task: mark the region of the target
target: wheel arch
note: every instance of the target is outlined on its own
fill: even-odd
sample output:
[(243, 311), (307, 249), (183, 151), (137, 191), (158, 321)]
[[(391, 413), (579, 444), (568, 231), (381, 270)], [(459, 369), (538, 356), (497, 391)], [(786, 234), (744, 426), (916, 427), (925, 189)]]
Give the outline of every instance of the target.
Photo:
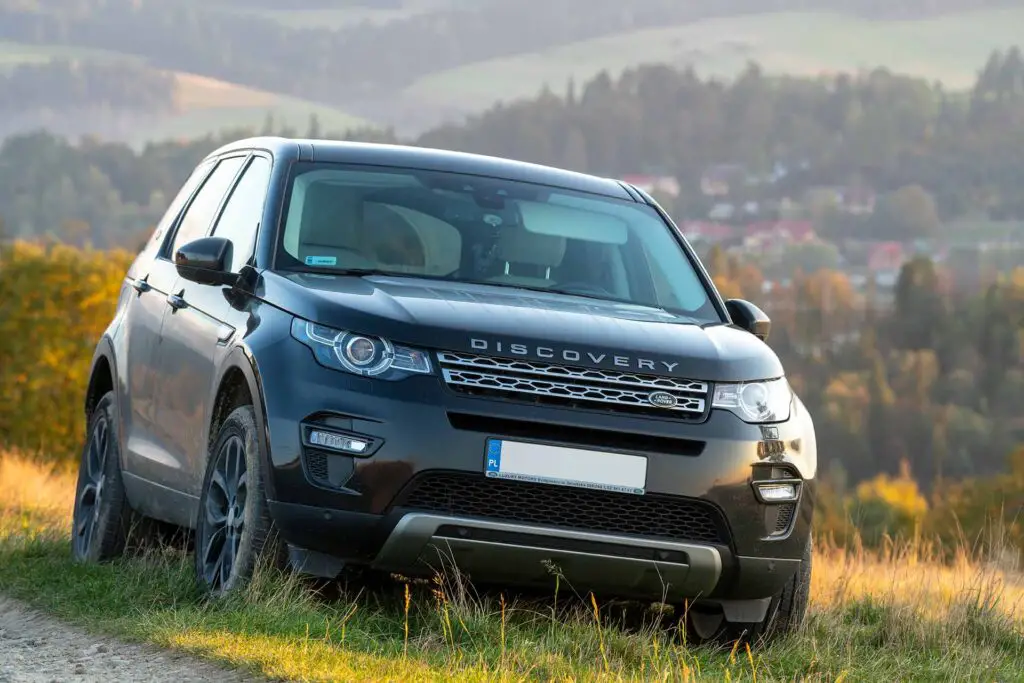
[[(265, 402), (256, 358), (246, 346), (237, 346), (227, 357), (221, 366), (215, 386), (211, 408), (206, 442), (208, 451), (212, 448), (216, 441), (220, 427), (234, 409), (244, 405), (251, 405), (254, 410), (262, 461), (266, 464), (270, 461), (269, 451), (270, 445), (269, 430), (264, 411)], [(206, 463), (204, 458), (202, 470), (205, 471)], [(268, 487), (272, 484), (268, 481)]]
[(86, 418), (88, 419), (99, 400), (107, 393), (114, 390), (115, 386), (114, 371), (114, 365), (107, 353), (101, 351), (93, 360), (83, 406)]

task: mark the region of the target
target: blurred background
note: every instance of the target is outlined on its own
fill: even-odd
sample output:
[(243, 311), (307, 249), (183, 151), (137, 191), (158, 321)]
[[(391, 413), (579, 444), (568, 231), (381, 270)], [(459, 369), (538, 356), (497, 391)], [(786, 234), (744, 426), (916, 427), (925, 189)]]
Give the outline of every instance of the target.
[(823, 534), (876, 546), (890, 537), (930, 535), (953, 547), (982, 547), (1011, 565), (1024, 553), (1024, 22), (1022, 0), (227, 0), (0, 0), (0, 449), (58, 462), (75, 462), (83, 430), (81, 405), (93, 345), (109, 320), (124, 269), (195, 163), (223, 141), (258, 133), (399, 142), (500, 155), (626, 179), (656, 195), (701, 253), (725, 296), (743, 296), (762, 306), (774, 319), (771, 343), (816, 419), (824, 479), (818, 525)]

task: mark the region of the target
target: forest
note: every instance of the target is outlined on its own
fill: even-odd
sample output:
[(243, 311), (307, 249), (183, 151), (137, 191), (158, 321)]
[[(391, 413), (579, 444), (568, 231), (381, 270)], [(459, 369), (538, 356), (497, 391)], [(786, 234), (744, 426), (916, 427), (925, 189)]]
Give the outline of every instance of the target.
[(84, 62), (67, 59), (57, 59), (48, 62), (17, 65), (6, 73), (0, 71), (0, 116), (28, 113), (46, 109), (83, 108), (127, 109), (153, 113), (167, 111), (174, 106), (175, 81), (173, 77), (129, 61), (122, 61), (106, 63)]
[[(1024, 195), (1019, 190), (1024, 166), (1024, 58), (1017, 47), (998, 52), (978, 68), (979, 76), (970, 93), (948, 92), (934, 85), (883, 70), (817, 79), (769, 78), (754, 65), (733, 82), (698, 78), (693, 72), (661, 66), (638, 67), (615, 79), (604, 73), (583, 84), (566, 83), (565, 93), (543, 92), (532, 99), (496, 106), (462, 124), (439, 127), (413, 139), (399, 139), (389, 130), (325, 131), (314, 119), (306, 130), (285, 130), (268, 120), (262, 130), (230, 130), (215, 138), (150, 144), (137, 152), (125, 145), (86, 139), (78, 145), (42, 131), (7, 138), (0, 146), (0, 216), (10, 237), (56, 236), (76, 244), (115, 245), (145, 232), (195, 163), (222, 142), (257, 133), (401, 142), (505, 156), (609, 176), (643, 173), (668, 175), (678, 180), (680, 196), (663, 199), (677, 220), (703, 218), (715, 200), (701, 194), (701, 178), (710, 166), (733, 163), (755, 176), (783, 169), (769, 182), (743, 186), (733, 202), (796, 203), (799, 216), (815, 220), (817, 232), (834, 240), (853, 236), (907, 240), (930, 237), (940, 224), (968, 216), (992, 220), (1024, 220)], [(816, 186), (853, 184), (868, 187), (880, 196), (880, 210), (868, 217), (820, 213), (804, 197)]]

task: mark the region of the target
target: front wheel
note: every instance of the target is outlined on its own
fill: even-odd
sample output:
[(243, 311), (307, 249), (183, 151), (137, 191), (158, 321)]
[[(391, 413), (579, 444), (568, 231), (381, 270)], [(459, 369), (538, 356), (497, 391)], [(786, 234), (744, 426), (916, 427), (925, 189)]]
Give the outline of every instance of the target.
[(209, 594), (217, 596), (232, 592), (247, 583), (262, 560), (269, 560), (272, 565), (281, 566), (282, 554), (266, 502), (255, 412), (252, 406), (243, 406), (234, 410), (223, 423), (209, 456), (202, 490), (196, 527), (195, 550), (195, 570), (200, 586)]
[(809, 537), (798, 569), (778, 594), (772, 597), (764, 618), (761, 622), (747, 623), (726, 622), (717, 614), (705, 614), (698, 610), (689, 615), (688, 624), (690, 635), (699, 642), (716, 640), (728, 643), (768, 641), (794, 633), (801, 627), (805, 619), (808, 606), (813, 558), (813, 539)]

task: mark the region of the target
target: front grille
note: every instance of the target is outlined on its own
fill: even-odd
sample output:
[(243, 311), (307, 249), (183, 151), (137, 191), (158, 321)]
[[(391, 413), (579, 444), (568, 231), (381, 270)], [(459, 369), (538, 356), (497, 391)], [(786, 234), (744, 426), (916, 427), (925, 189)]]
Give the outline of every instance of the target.
[(718, 508), (701, 500), (657, 494), (636, 495), (563, 486), (489, 478), (481, 474), (435, 471), (423, 473), (414, 478), (397, 500), (397, 506), (440, 514), (493, 519), (500, 521), (593, 532), (717, 544), (728, 544), (727, 525)]
[[(461, 393), (492, 396), (535, 403), (575, 407), (583, 407), (696, 419), (704, 416), (709, 389), (708, 384), (700, 381), (621, 372), (450, 352), (438, 352), (438, 358), (445, 381), (450, 388)], [(670, 394), (674, 400), (674, 405), (653, 404), (651, 397), (654, 392)]]

